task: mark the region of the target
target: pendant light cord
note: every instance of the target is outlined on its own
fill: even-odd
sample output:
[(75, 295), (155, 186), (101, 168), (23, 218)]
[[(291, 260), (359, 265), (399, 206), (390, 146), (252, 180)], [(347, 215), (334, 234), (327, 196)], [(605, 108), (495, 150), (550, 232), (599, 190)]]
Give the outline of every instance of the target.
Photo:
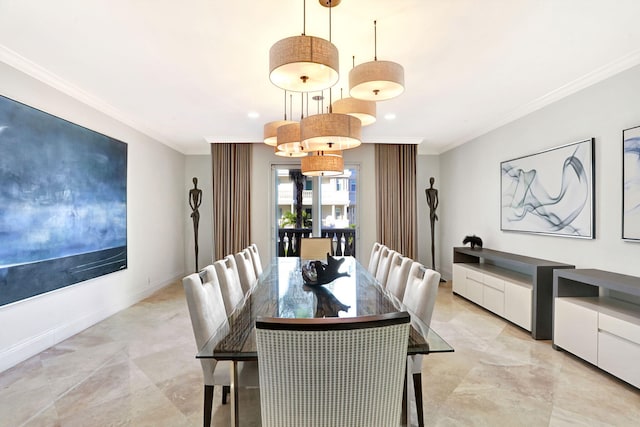
[(285, 89), (284, 94), (284, 120), (287, 121), (286, 103), (287, 92)]
[(331, 38), (332, 30), (332, 9), (331, 0), (329, 0), (329, 42), (333, 41), (332, 40)]
[(303, 0), (303, 29), (302, 36), (305, 36), (306, 34), (306, 0)]
[(378, 21), (374, 20), (374, 61), (377, 61), (377, 22)]

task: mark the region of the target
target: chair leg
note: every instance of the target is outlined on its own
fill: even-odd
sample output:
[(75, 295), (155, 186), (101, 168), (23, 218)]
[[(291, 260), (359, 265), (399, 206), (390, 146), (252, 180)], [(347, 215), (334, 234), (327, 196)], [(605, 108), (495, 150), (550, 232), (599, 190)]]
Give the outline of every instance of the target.
[(419, 427), (424, 427), (423, 409), (422, 392), (422, 388), (421, 373), (413, 373), (413, 380), (415, 396), (415, 401)]
[(227, 398), (230, 393), (230, 386), (228, 385), (223, 385), (222, 392), (222, 403), (223, 405), (227, 403)]
[(214, 385), (204, 385), (204, 414), (203, 427), (210, 427), (211, 425), (212, 409), (214, 389)]

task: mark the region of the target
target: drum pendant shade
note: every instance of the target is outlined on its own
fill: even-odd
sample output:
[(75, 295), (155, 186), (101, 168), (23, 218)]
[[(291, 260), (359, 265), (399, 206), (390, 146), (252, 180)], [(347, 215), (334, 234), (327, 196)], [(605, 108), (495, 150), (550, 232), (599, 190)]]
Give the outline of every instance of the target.
[(263, 132), (264, 139), (264, 143), (271, 146), (277, 146), (277, 131), (279, 127), (288, 124), (296, 123), (298, 122), (287, 120), (279, 120), (277, 121), (273, 121), (265, 124)]
[(376, 121), (376, 104), (372, 101), (367, 101), (350, 97), (347, 97), (334, 102), (332, 106), (332, 112), (335, 113), (347, 114), (355, 117), (361, 120), (361, 126), (366, 126), (372, 124)]
[(312, 155), (308, 156), (301, 159), (301, 170), (303, 175), (310, 176), (334, 176), (344, 174), (344, 161), (342, 156), (342, 152), (337, 152), (325, 153), (319, 152)]
[(300, 123), (300, 133), (302, 145), (306, 151), (335, 151), (353, 148), (361, 145), (361, 123), (359, 119), (347, 114), (328, 113), (313, 115), (302, 119)]
[(288, 91), (299, 92), (306, 92), (321, 91), (334, 85), (339, 80), (339, 58), (338, 49), (331, 42), (321, 38), (304, 35), (282, 39), (271, 47), (269, 54), (270, 66), (270, 79), (273, 84)]
[(372, 101), (380, 101), (390, 99), (400, 95), (404, 90), (404, 69), (400, 64), (389, 61), (372, 61), (358, 65), (349, 72), (349, 78), (350, 96), (358, 99)]
[(281, 157), (296, 158), (304, 157), (308, 155), (308, 153), (303, 151), (293, 152), (281, 151), (276, 147), (274, 147), (274, 154)]
[(287, 154), (277, 154), (284, 157), (302, 157), (307, 155), (307, 153), (303, 148), (300, 142), (300, 123), (295, 122), (279, 127), (277, 131), (277, 151), (285, 153)]

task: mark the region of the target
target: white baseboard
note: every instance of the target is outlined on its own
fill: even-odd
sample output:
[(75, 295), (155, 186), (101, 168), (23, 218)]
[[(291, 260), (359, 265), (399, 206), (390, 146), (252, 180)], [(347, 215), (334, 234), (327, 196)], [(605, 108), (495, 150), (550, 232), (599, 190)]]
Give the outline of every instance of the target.
[(53, 328), (35, 336), (32, 336), (8, 348), (0, 350), (0, 373), (7, 370), (76, 334), (117, 313), (131, 306), (148, 297), (159, 290), (179, 279), (177, 277), (165, 282), (147, 288), (139, 293), (131, 295), (126, 302), (117, 306), (105, 307), (67, 323)]

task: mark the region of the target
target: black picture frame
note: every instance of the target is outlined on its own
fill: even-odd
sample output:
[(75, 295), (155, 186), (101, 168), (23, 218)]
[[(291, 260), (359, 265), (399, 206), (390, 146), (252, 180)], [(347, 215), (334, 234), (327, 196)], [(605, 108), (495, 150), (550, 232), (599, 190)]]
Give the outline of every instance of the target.
[(630, 127), (622, 131), (622, 228), (621, 233), (623, 240), (631, 242), (640, 242), (640, 126)]
[(595, 140), (590, 138), (501, 162), (501, 191), (500, 230), (505, 231), (588, 239), (595, 239)]

